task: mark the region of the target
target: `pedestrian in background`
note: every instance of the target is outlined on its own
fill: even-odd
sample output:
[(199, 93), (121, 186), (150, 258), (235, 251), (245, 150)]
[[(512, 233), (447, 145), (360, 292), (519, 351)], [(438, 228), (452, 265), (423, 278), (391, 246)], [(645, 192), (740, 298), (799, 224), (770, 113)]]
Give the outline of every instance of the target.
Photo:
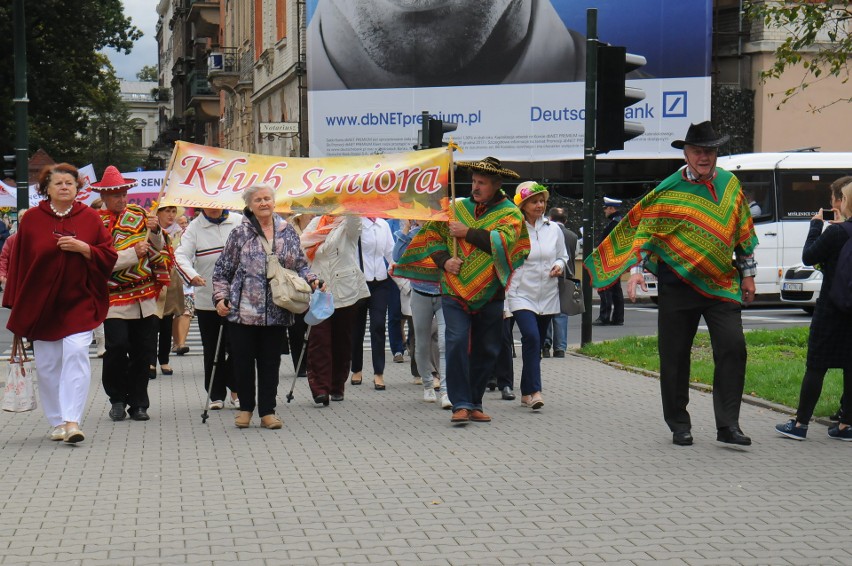
[[(231, 408), (239, 409), (237, 379), (232, 368), (228, 321), (217, 314), (212, 298), (212, 277), (215, 265), (231, 232), (242, 223), (243, 217), (238, 213), (219, 209), (205, 208), (189, 225), (183, 234), (175, 255), (180, 271), (186, 282), (195, 289), (193, 302), (202, 344), (204, 373), (204, 392), (210, 391), (210, 410), (224, 409), (226, 397)], [(175, 352), (181, 356), (182, 348)], [(214, 377), (213, 372), (214, 364), (216, 369)], [(226, 395), (230, 388), (230, 396)]]
[(175, 251), (175, 260), (178, 273), (181, 277), (183, 296), (184, 309), (182, 313), (174, 316), (172, 331), (172, 351), (177, 355), (181, 356), (187, 353), (189, 349), (186, 345), (191, 322), (195, 315), (194, 296), (194, 287), (187, 282), (185, 276), (180, 273), (180, 265), (177, 261), (177, 251), (179, 248), (182, 237), (188, 227), (189, 223), (186, 215), (182, 214), (177, 217), (175, 223), (181, 230), (174, 232), (172, 239), (172, 244)]
[[(598, 319), (592, 324), (599, 325), (624, 325), (624, 297), (620, 279), (609, 287), (598, 290), (601, 304)], [(604, 213), (608, 221), (604, 227), (598, 242), (598, 246), (611, 233), (623, 217), (619, 210), (622, 205), (622, 200), (604, 197), (603, 201)]]
[[(302, 350), (306, 347), (305, 336), (307, 329), (307, 325), (305, 322), (305, 313), (294, 313), (294, 322), (292, 326), (286, 327), (287, 339), (285, 345), (285, 353), (289, 352), (296, 372), (299, 377), (307, 377), (307, 352), (302, 356)], [(286, 219), (300, 237), (313, 218), (314, 214), (295, 214)]]
[(183, 280), (179, 273), (175, 259), (173, 243), (170, 234), (177, 225), (175, 221), (177, 214), (177, 206), (160, 206), (156, 213), (160, 226), (163, 231), (164, 246), (162, 252), (168, 255), (171, 268), (168, 287), (164, 287), (157, 300), (157, 315), (159, 319), (156, 329), (158, 336), (156, 357), (149, 368), (151, 379), (156, 378), (156, 368), (154, 363), (158, 361), (160, 365), (160, 370), (163, 375), (173, 375), (174, 371), (169, 364), (169, 358), (172, 345), (173, 318), (184, 313), (184, 304)]
[(91, 381), (91, 368), (88, 354), (93, 329), (103, 322), (109, 308), (107, 282), (117, 258), (112, 239), (95, 210), (75, 200), (82, 183), (77, 168), (67, 163), (46, 166), (39, 175), (38, 193), (44, 198), (23, 220), (19, 217), (17, 238), (10, 251), (7, 287), (3, 299), (3, 307), (12, 308), (7, 326), (16, 336), (25, 336), (33, 342), (41, 404), (51, 429), (50, 440), (78, 443), (86, 438), (80, 427)]
[(293, 313), (274, 304), (267, 272), (267, 253), (261, 239), (265, 239), (282, 266), (295, 272), (314, 286), (318, 278), (309, 272), (307, 261), (300, 245), (299, 238), (291, 226), (274, 212), (275, 194), (271, 187), (264, 185), (253, 185), (244, 190), (242, 196), (246, 204), (241, 224), (231, 232), (213, 271), (213, 303), (219, 316), (226, 317), (231, 325), (229, 331), (233, 369), (237, 376), (240, 410), (235, 418), (237, 428), (248, 428), (256, 407), (263, 428), (280, 429), (284, 424), (275, 413), (281, 354), (286, 334), (284, 328), (293, 324)]
[(363, 272), (358, 268), (358, 245), (361, 228), (361, 219), (355, 216), (322, 216), (314, 219), (308, 224), (301, 236), (301, 244), (310, 263), (311, 271), (325, 282), (334, 299), (334, 311), (332, 316), (311, 328), (307, 348), (307, 376), (315, 404), (325, 405), (332, 401), (343, 401), (345, 386), (350, 371), (354, 329), (360, 301), (365, 301), (370, 295)]
[[(849, 315), (838, 307), (832, 299), (831, 294), (835, 276), (838, 270), (841, 250), (852, 234), (852, 220), (835, 220), (823, 231), (824, 221), (822, 208), (811, 220), (810, 228), (803, 250), (802, 260), (805, 265), (818, 265), (823, 274), (821, 286), (809, 331), (806, 367), (802, 382), (796, 418), (775, 427), (776, 431), (787, 437), (804, 441), (808, 431), (808, 426), (821, 393), (825, 375), (829, 368), (841, 368), (843, 372), (843, 394), (839, 422), (828, 430), (828, 437), (852, 442), (852, 408), (849, 403), (852, 392), (852, 358), (849, 353), (852, 348), (852, 325), (849, 321)], [(847, 218), (852, 217), (852, 180), (842, 187), (841, 214)]]
[(738, 180), (732, 173), (716, 167), (718, 148), (728, 141), (729, 135), (718, 135), (709, 121), (689, 126), (685, 139), (672, 141), (672, 147), (683, 150), (686, 166), (666, 179), (639, 202), (585, 261), (594, 288), (605, 288), (617, 283), (625, 269), (632, 269), (627, 291), (631, 300), (635, 300), (637, 286), (647, 290), (642, 272), (646, 267), (658, 277), (658, 346), (660, 361), (660, 383), (664, 418), (672, 433), (672, 443), (682, 446), (692, 445), (691, 420), (688, 410), (691, 349), (702, 316), (709, 330), (715, 363), (713, 393), (718, 442), (749, 446), (752, 440), (742, 432), (739, 422), (747, 355), (741, 315), (742, 305), (749, 305), (754, 298), (756, 265), (753, 252), (758, 243), (749, 209)]
[(456, 163), (459, 168), (471, 171), (472, 183), (471, 196), (453, 201), (450, 222), (427, 222), (410, 244), (394, 269), (395, 275), (411, 279), (441, 282), (442, 308), (446, 324), (446, 344), (447, 390), (453, 409), (451, 423), (461, 425), (470, 422), (491, 422), (491, 417), (483, 411), (483, 397), (500, 349), (505, 288), (512, 273), (524, 260), (529, 252), (529, 240), (522, 214), (502, 190), (503, 179), (518, 179), (518, 173), (503, 167), (497, 158), (487, 157), (480, 161)]
[(562, 230), (558, 225), (544, 217), (549, 192), (545, 186), (535, 182), (527, 181), (518, 185), (513, 201), (523, 214), (530, 243), (529, 253), (525, 260), (513, 273), (506, 296), (507, 307), (520, 331), (522, 347), (521, 404), (534, 410), (543, 408), (541, 370), (541, 352), (545, 334), (553, 316), (560, 311), (558, 278), (566, 272), (569, 259)]
[[(564, 358), (567, 349), (568, 333), (568, 315), (558, 312), (553, 318), (547, 330), (542, 355), (545, 358), (549, 357), (550, 348), (553, 347), (553, 358)], [(578, 239), (578, 235), (566, 227), (567, 217), (563, 208), (554, 206), (548, 213), (551, 222), (555, 222), (562, 230), (569, 259), (567, 267), (566, 277), (575, 278), (575, 262)]]

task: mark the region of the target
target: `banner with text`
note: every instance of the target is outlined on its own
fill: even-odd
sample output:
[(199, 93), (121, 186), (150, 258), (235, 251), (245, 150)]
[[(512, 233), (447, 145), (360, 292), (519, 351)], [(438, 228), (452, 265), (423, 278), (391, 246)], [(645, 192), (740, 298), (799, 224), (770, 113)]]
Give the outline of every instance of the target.
[(451, 153), (447, 148), (392, 154), (322, 158), (289, 158), (239, 152), (178, 141), (164, 183), (161, 205), (240, 210), (245, 206), (241, 196), (247, 187), (260, 184), (272, 187), (276, 193), (276, 212), (340, 215), (349, 214), (401, 219), (447, 220), (449, 173), (451, 165)]

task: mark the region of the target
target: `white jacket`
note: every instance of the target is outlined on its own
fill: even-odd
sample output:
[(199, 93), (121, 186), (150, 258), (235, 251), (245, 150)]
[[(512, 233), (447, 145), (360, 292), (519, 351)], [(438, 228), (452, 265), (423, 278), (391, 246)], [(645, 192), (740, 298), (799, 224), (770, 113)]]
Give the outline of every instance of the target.
[(530, 254), (521, 266), (513, 272), (506, 297), (508, 311), (528, 310), (540, 315), (556, 314), (560, 312), (557, 278), (549, 276), (550, 270), (557, 265), (561, 265), (564, 274), (567, 267), (569, 259), (562, 230), (559, 225), (542, 217), (533, 225), (526, 223), (531, 245)]
[[(329, 233), (326, 240), (318, 247), (310, 270), (325, 282), (333, 296), (335, 309), (350, 306), (360, 299), (371, 297), (363, 272), (359, 269), (358, 250), (358, 242), (361, 231), (361, 222), (359, 217), (347, 215), (342, 222)], [(303, 233), (314, 232), (321, 218), (319, 215), (311, 221)]]
[(215, 224), (206, 219), (203, 214), (192, 220), (181, 237), (180, 243), (175, 252), (179, 272), (187, 283), (195, 277), (200, 275), (206, 282), (206, 286), (195, 288), (195, 309), (211, 311), (215, 309), (212, 300), (212, 277), (214, 267), (232, 230), (242, 223), (243, 216), (239, 213), (229, 212), (229, 216), (220, 224)]

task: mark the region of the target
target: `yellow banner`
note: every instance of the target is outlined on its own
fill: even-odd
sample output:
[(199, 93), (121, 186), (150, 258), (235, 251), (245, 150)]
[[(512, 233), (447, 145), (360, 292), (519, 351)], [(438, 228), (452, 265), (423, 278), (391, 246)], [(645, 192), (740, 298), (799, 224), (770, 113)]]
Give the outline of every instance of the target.
[(370, 216), (401, 219), (447, 220), (449, 172), (451, 165), (451, 151), (445, 148), (394, 154), (377, 154), (362, 156), (318, 158), (289, 158), (239, 152), (178, 141), (163, 183), (162, 205), (240, 210), (246, 205), (241, 198), (244, 190), (253, 185), (262, 184), (271, 186), (276, 192), (276, 211), (283, 213), (302, 213)]

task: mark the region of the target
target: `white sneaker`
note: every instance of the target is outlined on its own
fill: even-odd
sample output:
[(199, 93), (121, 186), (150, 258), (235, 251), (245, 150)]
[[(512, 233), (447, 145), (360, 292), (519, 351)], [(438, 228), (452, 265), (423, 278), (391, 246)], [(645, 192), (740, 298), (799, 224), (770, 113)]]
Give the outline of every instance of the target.
[(240, 405), (239, 398), (228, 397), (228, 406), (232, 409), (238, 410), (240, 409)]
[(452, 408), (452, 404), (449, 399), (447, 393), (443, 393), (441, 396), (441, 405), (442, 409), (450, 409)]
[(431, 389), (424, 389), (424, 393), (423, 398), (424, 401), (429, 403), (436, 402), (436, 396), (434, 390), (430, 388)]
[(219, 410), (223, 409), (224, 405), (223, 401), (212, 401), (209, 405), (208, 409), (211, 410)]

